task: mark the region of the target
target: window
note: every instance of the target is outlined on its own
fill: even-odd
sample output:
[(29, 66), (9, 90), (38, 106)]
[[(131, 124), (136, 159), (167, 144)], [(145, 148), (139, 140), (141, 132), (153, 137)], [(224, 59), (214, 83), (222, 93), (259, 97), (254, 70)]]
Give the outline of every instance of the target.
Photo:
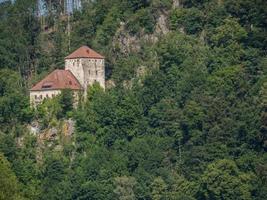
[(53, 84), (52, 82), (45, 82), (42, 86), (42, 88), (51, 88)]
[(88, 70), (89, 76), (90, 74), (90, 70)]
[(35, 95), (35, 99), (37, 99), (37, 95)]
[(98, 75), (98, 71), (96, 69), (96, 77)]
[(42, 99), (42, 95), (40, 95), (40, 99)]
[(72, 85), (72, 81), (69, 81), (69, 85)]
[(52, 94), (52, 97), (55, 97), (55, 94)]
[(49, 98), (49, 96), (50, 95), (46, 94), (46, 98)]

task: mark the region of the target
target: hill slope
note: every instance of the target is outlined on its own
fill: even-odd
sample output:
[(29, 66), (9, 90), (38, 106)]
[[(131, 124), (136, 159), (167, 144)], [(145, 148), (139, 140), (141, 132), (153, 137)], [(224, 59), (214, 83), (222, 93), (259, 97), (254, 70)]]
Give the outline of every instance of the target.
[[(265, 1), (223, 0), (202, 1), (188, 0), (175, 1), (167, 0), (108, 0), (84, 1), (82, 9), (69, 16), (63, 15), (55, 2), (46, 16), (40, 18), (36, 16), (36, 2), (32, 0), (18, 0), (13, 4), (6, 2), (0, 4), (0, 150), (7, 159), (1, 157), (4, 163), (3, 167), (17, 183), (16, 196), (28, 199), (156, 199), (265, 199), (267, 192), (267, 155), (267, 94), (266, 25), (267, 5)], [(88, 45), (107, 57), (107, 78), (110, 88), (105, 92), (97, 85), (92, 86), (86, 102), (80, 102), (78, 109), (74, 110), (71, 105), (71, 96), (67, 91), (57, 98), (47, 101), (35, 111), (29, 109), (28, 88), (51, 70), (63, 67), (64, 57), (81, 45)], [(71, 117), (75, 122), (75, 130), (71, 137), (65, 137), (59, 134), (57, 140), (40, 142), (36, 136), (30, 134), (26, 126), (34, 121), (39, 122), (40, 130), (46, 132), (56, 128), (58, 133), (63, 132), (64, 122)], [(8, 178), (5, 184), (0, 185), (5, 200), (12, 191), (5, 188), (9, 183)]]

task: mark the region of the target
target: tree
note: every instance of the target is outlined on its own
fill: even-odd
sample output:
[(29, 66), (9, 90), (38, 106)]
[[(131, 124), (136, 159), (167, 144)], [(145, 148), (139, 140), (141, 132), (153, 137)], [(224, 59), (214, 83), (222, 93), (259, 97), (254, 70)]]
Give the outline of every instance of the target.
[(23, 199), (20, 194), (19, 191), (19, 184), (15, 175), (13, 171), (12, 171), (9, 163), (3, 155), (3, 154), (0, 153), (0, 195), (0, 200), (16, 200)]
[(235, 42), (241, 42), (247, 37), (247, 33), (245, 29), (239, 24), (237, 19), (232, 18), (228, 18), (223, 21), (224, 22), (223, 25), (220, 26), (215, 29), (214, 33), (211, 38), (211, 40), (216, 46), (220, 46), (224, 47), (230, 45)]
[(134, 177), (130, 177), (124, 176), (122, 177), (116, 177), (115, 179), (115, 183), (116, 187), (114, 191), (114, 192), (117, 196), (119, 200), (134, 200), (135, 198), (134, 190), (133, 189), (136, 184), (136, 181)]
[(264, 149), (267, 150), (267, 82), (264, 82), (260, 92), (261, 102), (261, 126), (260, 131), (261, 133), (260, 140)]
[(153, 180), (155, 181), (153, 181), (151, 186), (152, 190), (152, 199), (155, 200), (162, 200), (166, 199), (166, 194), (167, 186), (163, 179), (160, 177), (158, 177)]
[(6, 69), (0, 69), (0, 114), (1, 112), (0, 120), (0, 124), (9, 124), (15, 126), (18, 121), (25, 122), (29, 122), (32, 116), (32, 115), (31, 111), (29, 107), (29, 98), (28, 98), (24, 95), (24, 91), (22, 85), (22, 81), (20, 75), (16, 72), (12, 70)]
[(233, 199), (239, 200), (243, 199), (247, 200), (252, 199), (251, 193), (252, 189), (251, 181), (253, 177), (252, 174), (247, 174), (240, 172), (234, 161), (225, 159), (223, 160), (219, 160), (212, 163), (208, 165), (206, 170), (201, 178), (201, 187), (202, 185), (201, 191), (204, 198), (209, 199)]
[(195, 200), (197, 195), (198, 189), (199, 191), (199, 186), (197, 182), (187, 180), (185, 177), (175, 174), (173, 174), (173, 181), (171, 185), (170, 190), (168, 193), (168, 198), (172, 200)]
[(65, 117), (67, 113), (73, 110), (73, 105), (74, 101), (73, 98), (73, 94), (72, 90), (68, 89), (63, 89), (65, 90), (62, 90), (61, 94), (60, 99), (59, 101), (62, 108), (63, 117), (64, 115)]
[(171, 15), (170, 24), (172, 29), (177, 31), (180, 30), (185, 30), (186, 33), (191, 34), (198, 34), (203, 29), (204, 23), (203, 24), (204, 14), (199, 9), (195, 8), (190, 8), (188, 9), (177, 9), (173, 11), (172, 11)]

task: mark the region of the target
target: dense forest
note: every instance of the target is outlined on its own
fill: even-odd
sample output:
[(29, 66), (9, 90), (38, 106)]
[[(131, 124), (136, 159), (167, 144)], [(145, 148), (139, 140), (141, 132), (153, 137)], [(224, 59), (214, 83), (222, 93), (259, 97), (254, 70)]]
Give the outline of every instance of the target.
[[(0, 200), (26, 199), (39, 200), (107, 200), (111, 199), (128, 200), (237, 200), (266, 200), (267, 192), (267, 40), (267, 2), (263, 0), (96, 0), (78, 1), (79, 6), (66, 13), (64, 0), (43, 1), (41, 5), (46, 12), (40, 12), (40, 2), (36, 0), (10, 0), (0, 2)], [(80, 101), (77, 108), (73, 108), (71, 91), (63, 91), (61, 95), (53, 99), (47, 100), (36, 109), (32, 109), (29, 104), (29, 88), (54, 69), (64, 69), (64, 57), (82, 45), (88, 45), (106, 57), (106, 72), (107, 88), (104, 92), (97, 84), (90, 87), (85, 101)], [(63, 122), (70, 119), (75, 122), (74, 132), (69, 138), (60, 133)], [(52, 129), (59, 129), (57, 138), (52, 140), (46, 139), (40, 141), (41, 135)], [(30, 128), (36, 122), (40, 128), (40, 135), (31, 134)]]

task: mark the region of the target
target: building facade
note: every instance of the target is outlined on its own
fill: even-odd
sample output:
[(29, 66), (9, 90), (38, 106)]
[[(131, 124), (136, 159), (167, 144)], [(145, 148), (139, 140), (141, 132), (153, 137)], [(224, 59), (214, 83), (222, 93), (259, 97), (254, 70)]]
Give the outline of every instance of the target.
[(63, 89), (69, 89), (73, 90), (74, 95), (74, 99), (77, 103), (78, 99), (79, 93), (83, 93), (86, 97), (88, 86), (98, 82), (103, 89), (105, 89), (105, 62), (104, 57), (99, 54), (93, 50), (86, 46), (82, 46), (71, 54), (65, 58), (65, 70), (55, 70), (48, 75), (42, 80), (32, 87), (30, 91), (30, 101), (32, 106), (35, 107), (42, 102), (45, 98), (52, 98), (60, 94)]
[(83, 46), (75, 51), (71, 54), (65, 58), (65, 70), (70, 70), (79, 81), (83, 87), (86, 94), (87, 88), (88, 86), (93, 84), (93, 83), (97, 82), (99, 83), (101, 87), (105, 89), (105, 62), (104, 57), (99, 54), (93, 50), (86, 46)]

